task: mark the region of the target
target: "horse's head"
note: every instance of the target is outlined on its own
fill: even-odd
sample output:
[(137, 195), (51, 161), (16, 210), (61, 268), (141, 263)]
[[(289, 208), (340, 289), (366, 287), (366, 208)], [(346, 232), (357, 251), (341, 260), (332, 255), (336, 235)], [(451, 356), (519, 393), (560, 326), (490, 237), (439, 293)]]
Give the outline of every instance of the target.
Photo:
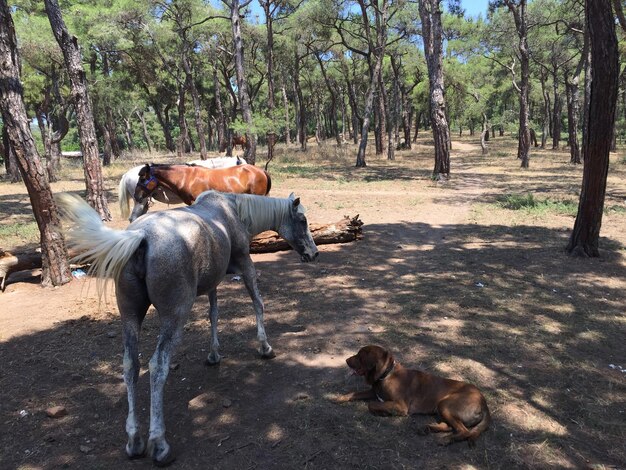
[(158, 181), (152, 173), (151, 166), (147, 164), (140, 169), (139, 173), (139, 177), (138, 182), (135, 188), (134, 194), (134, 198), (138, 203), (149, 197), (156, 189), (158, 185)]
[(136, 202), (135, 206), (128, 220), (132, 222), (139, 217), (147, 212), (149, 200), (151, 196), (158, 186), (158, 180), (153, 176), (150, 165), (146, 164), (140, 169), (138, 181), (134, 191), (133, 197)]
[(284, 218), (279, 231), (280, 235), (298, 252), (303, 262), (313, 261), (318, 257), (319, 253), (309, 229), (308, 222), (305, 213), (305, 208), (300, 203), (300, 199), (295, 197), (293, 193), (289, 197), (290, 202), (289, 211), (289, 216)]

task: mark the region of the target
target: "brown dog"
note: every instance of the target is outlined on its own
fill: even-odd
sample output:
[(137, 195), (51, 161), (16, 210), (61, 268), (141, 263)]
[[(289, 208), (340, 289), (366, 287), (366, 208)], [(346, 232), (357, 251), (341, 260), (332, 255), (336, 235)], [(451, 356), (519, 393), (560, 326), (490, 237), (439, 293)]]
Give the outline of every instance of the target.
[(406, 416), (410, 414), (439, 414), (443, 422), (428, 424), (423, 432), (453, 432), (442, 440), (442, 445), (467, 439), (470, 446), (489, 425), (491, 418), (485, 398), (476, 386), (464, 382), (443, 378), (420, 371), (407, 369), (397, 362), (389, 352), (378, 346), (370, 345), (361, 348), (356, 355), (349, 357), (346, 361), (348, 365), (357, 375), (364, 376), (371, 389), (365, 391), (355, 392), (340, 396), (333, 401), (340, 403), (358, 400), (379, 400), (369, 402), (369, 411), (375, 415), (386, 416)]

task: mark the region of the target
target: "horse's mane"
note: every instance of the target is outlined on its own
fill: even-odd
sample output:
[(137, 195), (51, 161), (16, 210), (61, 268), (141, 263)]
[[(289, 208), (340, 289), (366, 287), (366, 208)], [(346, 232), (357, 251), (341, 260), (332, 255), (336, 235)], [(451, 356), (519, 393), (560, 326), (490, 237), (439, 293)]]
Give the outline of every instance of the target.
[[(289, 214), (290, 205), (293, 203), (293, 199), (285, 198), (275, 198), (271, 197), (254, 195), (225, 193), (224, 195), (235, 201), (238, 216), (250, 234), (254, 235), (266, 230), (268, 227), (279, 228), (285, 216)], [(298, 205), (298, 211), (304, 213), (305, 209), (302, 205)]]

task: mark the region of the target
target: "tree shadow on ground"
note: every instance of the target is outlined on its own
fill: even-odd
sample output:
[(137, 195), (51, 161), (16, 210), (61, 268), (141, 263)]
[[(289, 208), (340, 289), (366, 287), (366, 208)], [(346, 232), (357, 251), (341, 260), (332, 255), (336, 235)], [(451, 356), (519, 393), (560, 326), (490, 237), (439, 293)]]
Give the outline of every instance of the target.
[[(342, 245), (321, 246), (320, 263), (300, 264), (293, 252), (255, 256), (260, 286), (266, 305), (266, 330), (278, 356), (270, 362), (256, 356), (256, 331), (251, 303), (241, 283), (226, 279), (220, 289), (220, 340), (225, 358), (219, 367), (204, 366), (209, 340), (205, 297), (196, 302), (166, 386), (166, 425), (180, 468), (446, 468), (470, 465), (486, 468), (579, 468), (594, 464), (624, 466), (622, 408), (626, 387), (623, 375), (607, 366), (622, 359), (624, 333), (620, 326), (624, 306), (622, 246), (617, 240), (601, 240), (608, 249), (601, 259), (569, 258), (563, 253), (567, 232), (531, 226), (431, 225), (420, 223), (365, 225), (363, 241)], [(18, 337), (1, 344), (0, 401), (3, 442), (2, 469), (21, 466), (95, 468), (150, 468), (147, 459), (127, 463), (123, 452), (126, 397), (121, 375), (122, 350), (119, 318), (113, 313), (103, 312), (60, 323), (50, 330)], [(476, 383), (486, 395), (495, 421), (473, 451), (464, 444), (438, 448), (435, 438), (415, 435), (430, 417), (382, 418), (371, 416), (362, 402), (335, 406), (328, 396), (364, 386), (357, 378), (347, 378), (344, 359), (367, 343), (385, 344), (404, 365)], [(139, 393), (141, 422), (145, 431), (149, 401), (147, 364), (158, 335), (158, 320), (151, 308), (142, 331), (142, 370)], [(43, 410), (54, 404), (65, 404), (70, 414), (58, 420), (47, 418)]]

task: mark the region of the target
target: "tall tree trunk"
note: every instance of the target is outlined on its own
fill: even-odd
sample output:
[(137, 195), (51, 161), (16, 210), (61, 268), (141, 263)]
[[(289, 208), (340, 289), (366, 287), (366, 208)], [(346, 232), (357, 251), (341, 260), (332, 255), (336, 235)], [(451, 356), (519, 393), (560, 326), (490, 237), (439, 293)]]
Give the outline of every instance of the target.
[(22, 181), (22, 177), (18, 160), (8, 135), (7, 127), (5, 122), (2, 129), (3, 153), (6, 173), (9, 177), (11, 183), (16, 183)]
[[(578, 78), (576, 77), (569, 83), (566, 76), (566, 93), (568, 113), (568, 140), (570, 148), (570, 163), (577, 164), (581, 163), (579, 146), (578, 143), (578, 118), (579, 108), (578, 103), (579, 97), (578, 82)], [(575, 79), (576, 83), (572, 83)]]
[(599, 240), (606, 188), (606, 183), (609, 164), (610, 134), (614, 124), (619, 72), (617, 38), (615, 32), (615, 20), (609, 0), (589, 0), (585, 2), (586, 21), (590, 40), (592, 77), (588, 119), (588, 136), (584, 143), (584, 151), (585, 161), (582, 186), (577, 216), (567, 249), (573, 255), (599, 257)]
[(296, 49), (294, 67), (294, 86), (296, 109), (297, 131), (298, 140), (302, 151), (306, 150), (307, 143), (306, 126), (306, 112), (300, 80), (300, 59)]
[[(103, 105), (104, 115), (105, 118), (103, 126), (106, 128), (106, 132), (101, 132), (108, 140), (103, 144), (111, 149), (108, 158), (106, 152), (103, 161), (103, 166), (108, 166), (113, 158), (118, 158), (121, 154), (121, 150), (117, 140), (116, 126), (111, 107), (106, 100)], [(102, 69), (105, 77), (109, 77), (111, 73), (109, 65), (109, 58), (108, 60), (109, 53), (106, 52), (102, 54)], [(93, 107), (97, 109), (98, 101), (96, 99), (96, 105)], [(93, 73), (95, 76), (95, 68)]]
[(520, 58), (521, 76), (521, 81), (518, 87), (519, 99), (519, 126), (518, 159), (521, 159), (521, 168), (528, 168), (529, 164), (530, 137), (529, 116), (530, 58), (527, 36), (527, 14), (526, 12), (527, 0), (519, 0), (518, 4), (511, 0), (503, 0), (513, 15), (518, 37), (518, 50)]
[(19, 167), (26, 185), (34, 215), (39, 229), (42, 253), (42, 285), (47, 286), (58, 286), (70, 281), (71, 277), (64, 238), (60, 230), (60, 220), (57, 208), (31, 132), (23, 99), (17, 43), (13, 21), (6, 0), (0, 0), (0, 109), (10, 144), (15, 151)]
[(135, 110), (133, 109), (130, 114), (131, 115), (125, 116), (120, 111), (119, 115), (122, 120), (124, 124), (124, 134), (126, 142), (126, 146), (129, 151), (134, 151), (134, 144), (132, 134), (132, 129), (131, 120), (133, 113), (134, 115)]
[(44, 158), (48, 181), (52, 183), (57, 181), (56, 173), (57, 174), (52, 157), (53, 147), (51, 136), (49, 131), (50, 123), (46, 123), (43, 114), (39, 111), (36, 112), (36, 117), (41, 136), (45, 154)]
[(135, 113), (140, 121), (142, 126), (142, 134), (148, 150), (148, 153), (152, 153), (154, 146), (153, 142), (148, 131), (147, 125), (143, 111), (135, 110)]
[(382, 0), (382, 8), (377, 4), (374, 10), (375, 26), (376, 36), (375, 41), (370, 34), (370, 26), (365, 4), (363, 0), (358, 0), (363, 13), (362, 18), (368, 39), (368, 45), (370, 56), (374, 57), (374, 66), (370, 68), (370, 81), (366, 95), (365, 106), (362, 116), (363, 118), (360, 140), (356, 161), (356, 167), (366, 167), (365, 155), (367, 144), (371, 113), (374, 105), (374, 95), (375, 91), (378, 87), (387, 40), (388, 0)]
[(372, 112), (374, 97), (374, 91), (377, 86), (378, 78), (382, 66), (383, 54), (379, 52), (376, 56), (376, 61), (366, 96), (365, 107), (363, 113), (363, 120), (356, 162), (356, 167), (366, 167), (365, 153), (366, 151), (368, 136), (370, 121), (370, 117)]
[(271, 116), (275, 106), (274, 85), (274, 49), (273, 26), (273, 7), (275, 8), (274, 0), (260, 0), (259, 2), (264, 10), (266, 21), (267, 54), (267, 74), (268, 96), (268, 115)]
[[(589, 110), (591, 98), (592, 70), (591, 64), (592, 60), (592, 49), (590, 45), (585, 58), (584, 67), (584, 77), (585, 75), (584, 86), (583, 113), (582, 124), (582, 138), (581, 157), (584, 162), (587, 158), (586, 151), (588, 147), (587, 141), (589, 133)], [(586, 28), (585, 34), (589, 35), (589, 28)]]
[(285, 117), (285, 143), (290, 146), (291, 142), (290, 130), (289, 109), (289, 103), (284, 81), (281, 84), (281, 88), (282, 92), (283, 102)]
[(186, 38), (183, 33), (182, 44), (183, 42), (183, 53), (181, 59), (182, 64), (185, 75), (185, 89), (190, 91), (194, 113), (194, 122), (200, 148), (201, 159), (205, 161), (208, 157), (205, 127), (201, 115), (201, 107), (199, 94), (193, 78), (193, 74), (192, 65), (187, 53), (191, 46), (189, 46)]
[(420, 122), (422, 118), (422, 113), (421, 111), (416, 113), (415, 124), (414, 136), (413, 137), (412, 142), (416, 142), (417, 138), (419, 134), (419, 128)]
[(244, 68), (244, 47), (241, 33), (240, 14), (240, 9), (250, 4), (250, 0), (246, 1), (243, 5), (237, 0), (223, 0), (226, 5), (230, 7), (230, 14), (235, 54), (234, 52), (238, 92), (243, 121), (247, 124), (249, 130), (245, 133), (248, 144), (244, 157), (249, 164), (255, 164), (256, 157), (257, 137), (254, 128), (250, 98), (248, 90), (248, 86)]
[(337, 128), (337, 94), (335, 89), (328, 76), (324, 65), (319, 53), (316, 53), (315, 56), (318, 61), (326, 86), (329, 92), (331, 98), (330, 123), (331, 129), (331, 133), (334, 134), (338, 146), (342, 146), (342, 141)]
[(562, 111), (561, 97), (559, 93), (558, 84), (557, 67), (554, 67), (552, 75), (553, 81), (553, 125), (552, 136), (553, 140), (552, 149), (560, 149), (561, 131), (561, 109)]
[(351, 111), (351, 115), (352, 127), (353, 130), (352, 135), (353, 143), (356, 144), (358, 143), (358, 137), (357, 133), (359, 128), (362, 127), (362, 119), (359, 115), (358, 110), (358, 106), (354, 89), (353, 83), (348, 79), (347, 70), (343, 73), (345, 74), (346, 85), (348, 93), (348, 99)]
[(380, 117), (381, 150), (383, 155), (389, 155), (389, 149), (388, 130), (390, 126), (389, 119), (389, 105), (387, 95), (387, 90), (383, 78), (383, 71), (381, 66), (381, 71), (379, 74), (379, 91), (378, 102)]
[(189, 132), (187, 126), (187, 122), (185, 118), (186, 109), (185, 100), (185, 96), (186, 92), (184, 83), (179, 83), (178, 90), (178, 100), (177, 104), (178, 110), (178, 114), (179, 134), (176, 145), (176, 149), (177, 157), (183, 158), (184, 154), (189, 152)]
[(77, 120), (84, 166), (88, 202), (98, 213), (103, 220), (111, 220), (111, 215), (109, 211), (103, 181), (93, 115), (87, 89), (86, 77), (83, 68), (77, 38), (70, 35), (63, 20), (57, 0), (44, 0), (46, 11), (55, 37), (63, 53), (65, 63), (70, 79)]
[(542, 129), (541, 148), (544, 149), (545, 148), (550, 127), (550, 97), (547, 89), (545, 71), (544, 73), (543, 68), (540, 72), (540, 80), (544, 104), (543, 109)]
[(113, 153), (112, 145), (111, 144), (112, 140), (109, 131), (109, 127), (105, 124), (103, 124), (100, 120), (96, 120), (95, 124), (99, 131), (104, 146), (103, 153), (103, 158), (102, 163), (104, 167), (110, 165), (112, 159)]
[(219, 152), (225, 152), (227, 145), (225, 132), (226, 126), (226, 119), (222, 104), (221, 93), (221, 85), (218, 78), (217, 61), (215, 61), (213, 65), (214, 100), (216, 112), (217, 112), (216, 123), (218, 146)]
[(429, 78), (430, 96), (430, 107), (431, 123), (435, 148), (435, 164), (432, 177), (437, 180), (449, 177), (450, 169), (449, 134), (449, 129), (446, 117), (446, 106), (444, 94), (442, 35), (441, 11), (440, 6), (442, 0), (420, 0), (419, 4), (420, 16), (422, 21), (424, 48)]

